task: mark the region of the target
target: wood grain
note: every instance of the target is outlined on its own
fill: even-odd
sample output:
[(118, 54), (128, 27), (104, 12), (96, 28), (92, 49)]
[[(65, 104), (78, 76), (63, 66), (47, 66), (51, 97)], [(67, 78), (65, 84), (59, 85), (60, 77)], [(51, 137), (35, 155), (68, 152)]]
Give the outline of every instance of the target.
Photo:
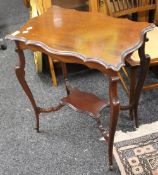
[[(124, 58), (126, 57), (135, 50), (136, 50), (142, 45), (143, 41), (143, 35), (154, 28), (154, 26), (148, 23), (144, 22), (138, 23), (130, 21), (126, 19), (118, 19), (104, 15), (99, 13), (85, 12), (81, 12), (74, 10), (66, 9), (54, 6), (45, 13), (37, 18), (34, 18), (28, 21), (19, 31), (19, 33), (8, 35), (5, 38), (18, 41), (21, 41), (28, 45), (36, 45), (42, 48), (51, 53), (58, 55), (62, 55), (73, 56), (78, 58), (85, 62), (97, 62), (107, 68), (111, 68), (117, 72), (124, 64)], [(28, 30), (29, 26), (33, 29)]]

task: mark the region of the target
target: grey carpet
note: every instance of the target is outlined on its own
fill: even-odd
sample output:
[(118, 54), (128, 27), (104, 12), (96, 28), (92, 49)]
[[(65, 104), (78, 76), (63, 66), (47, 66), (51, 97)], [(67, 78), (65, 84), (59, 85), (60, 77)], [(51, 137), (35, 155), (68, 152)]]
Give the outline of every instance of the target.
[[(79, 175), (114, 175), (119, 174), (118, 167), (114, 161), (114, 171), (112, 172), (108, 171), (107, 146), (101, 141), (99, 141), (101, 135), (96, 127), (96, 123), (87, 114), (81, 113), (77, 113), (68, 107), (65, 107), (57, 112), (44, 115), (41, 115), (40, 122), (41, 133), (39, 134), (34, 130), (35, 118), (32, 108), (29, 101), (24, 93), (17, 80), (14, 72), (14, 68), (18, 61), (16, 53), (14, 52), (15, 44), (9, 41), (7, 42), (8, 48), (6, 51), (0, 51), (0, 174), (5, 175)], [(32, 53), (26, 50), (26, 78), (31, 88), (39, 106), (48, 106), (55, 105), (59, 99), (65, 95), (65, 89), (62, 77), (58, 75), (58, 82), (59, 84), (57, 88), (52, 87), (51, 78), (48, 74), (36, 75), (35, 70)], [(23, 5), (22, 0), (0, 0), (0, 26), (4, 34), (12, 32), (16, 30), (28, 20), (28, 11)], [(87, 70), (77, 73), (72, 74), (68, 77), (73, 86), (77, 86), (82, 90), (93, 92), (98, 96), (108, 98), (108, 78), (96, 71)], [(139, 109), (140, 124), (150, 123), (157, 120), (157, 114), (158, 110), (157, 105), (158, 96), (157, 89), (142, 93)], [(117, 130), (130, 131), (134, 130), (133, 124), (128, 117), (128, 112), (122, 112), (121, 111)], [(119, 84), (119, 92), (121, 103), (125, 103), (129, 100)], [(109, 109), (105, 109), (102, 114), (105, 127), (108, 127), (109, 115)], [(154, 79), (154, 75), (150, 74), (148, 79)]]

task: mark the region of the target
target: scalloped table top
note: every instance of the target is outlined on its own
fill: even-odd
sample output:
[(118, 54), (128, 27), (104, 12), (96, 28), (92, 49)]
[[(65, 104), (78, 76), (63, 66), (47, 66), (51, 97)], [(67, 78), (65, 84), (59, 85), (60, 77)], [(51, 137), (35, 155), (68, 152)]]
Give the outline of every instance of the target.
[(86, 62), (96, 62), (102, 65), (106, 68), (114, 69), (114, 71), (118, 71), (124, 64), (124, 59), (131, 53), (136, 50), (142, 45), (143, 41), (143, 37), (145, 33), (153, 29), (155, 25), (144, 22), (135, 22), (125, 19), (120, 19), (107, 16), (99, 13), (91, 12), (83, 12), (70, 9), (66, 9), (56, 6), (52, 6), (47, 12), (40, 16), (31, 19), (22, 27), (17, 31), (11, 34), (6, 36), (6, 39), (23, 42), (26, 45), (36, 45), (46, 50), (51, 53), (58, 55), (73, 56), (78, 58)]

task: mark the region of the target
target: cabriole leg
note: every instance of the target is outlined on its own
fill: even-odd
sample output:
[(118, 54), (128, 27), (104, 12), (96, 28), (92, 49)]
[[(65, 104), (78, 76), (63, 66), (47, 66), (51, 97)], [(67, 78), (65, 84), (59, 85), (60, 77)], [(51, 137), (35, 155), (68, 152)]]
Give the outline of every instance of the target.
[(120, 107), (120, 103), (118, 98), (117, 87), (117, 83), (119, 80), (119, 78), (117, 77), (110, 77), (109, 80), (110, 78), (109, 83), (110, 81), (109, 87), (110, 103), (110, 118), (109, 135), (108, 149), (109, 159), (109, 167), (111, 171), (113, 168), (113, 149), (114, 137), (116, 129), (118, 118)]
[(140, 126), (139, 125), (138, 120), (138, 113), (137, 115), (139, 101), (142, 89), (143, 89), (144, 82), (148, 71), (150, 62), (150, 58), (149, 55), (145, 55), (145, 41), (141, 48), (140, 47), (138, 51), (140, 59), (140, 64), (141, 70), (138, 81), (136, 88), (135, 95), (134, 113), (135, 123), (136, 127)]
[(16, 50), (18, 54), (19, 58), (19, 63), (18, 67), (17, 65), (15, 69), (16, 75), (18, 79), (18, 80), (22, 87), (29, 99), (33, 107), (35, 113), (36, 119), (36, 129), (38, 133), (39, 131), (39, 111), (34, 98), (30, 89), (25, 79), (25, 58), (23, 50), (20, 47), (20, 46), (19, 42), (16, 42), (17, 50)]

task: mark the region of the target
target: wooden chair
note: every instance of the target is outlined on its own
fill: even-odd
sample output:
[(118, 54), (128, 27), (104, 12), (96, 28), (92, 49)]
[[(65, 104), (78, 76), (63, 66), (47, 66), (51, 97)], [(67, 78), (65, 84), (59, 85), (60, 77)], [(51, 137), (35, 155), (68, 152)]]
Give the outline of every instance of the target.
[(97, 12), (101, 12), (108, 15), (108, 11), (105, 1), (97, 0), (89, 0), (89, 11)]
[[(24, 4), (28, 7), (30, 7), (30, 18), (32, 18), (42, 14), (47, 11), (47, 9), (51, 7), (52, 5), (52, 0), (24, 0)], [(36, 70), (38, 73), (42, 72), (42, 53), (40, 52), (35, 52), (34, 55)], [(50, 69), (52, 80), (54, 86), (57, 86), (57, 81), (54, 67), (54, 63), (52, 59), (48, 55), (49, 66), (50, 64)]]

